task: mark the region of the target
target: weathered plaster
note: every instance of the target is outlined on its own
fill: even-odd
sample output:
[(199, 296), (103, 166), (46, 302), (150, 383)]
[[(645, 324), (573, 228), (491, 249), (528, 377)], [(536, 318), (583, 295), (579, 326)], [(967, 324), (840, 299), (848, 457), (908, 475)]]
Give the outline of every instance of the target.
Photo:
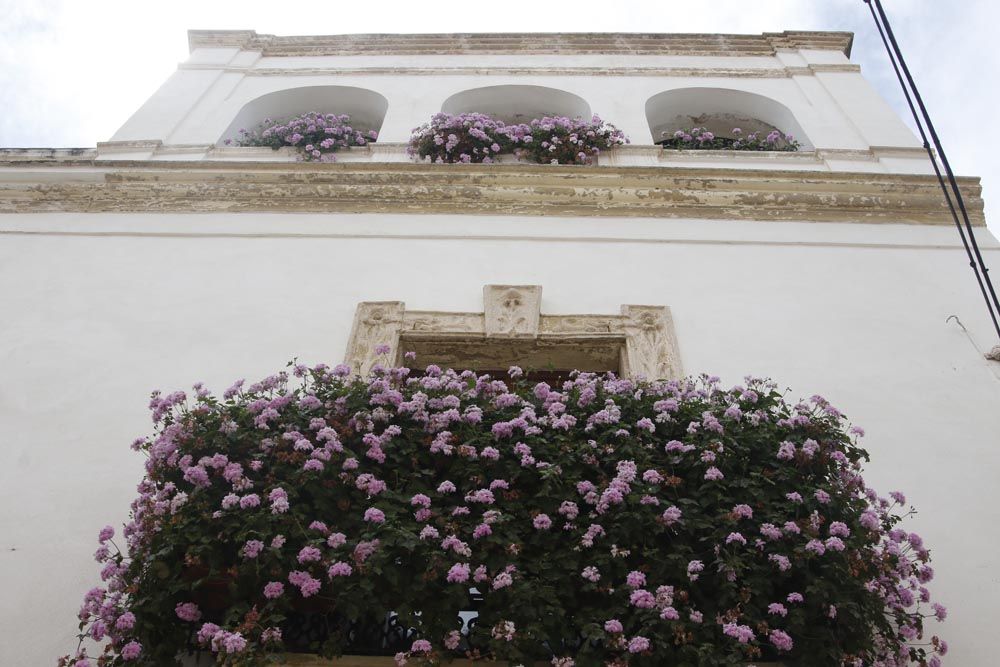
[(804, 49), (840, 51), (849, 57), (853, 38), (853, 33), (838, 32), (789, 31), (756, 35), (737, 34), (577, 33), (544, 33), (362, 34), (318, 36), (280, 36), (259, 34), (252, 30), (192, 30), (188, 32), (190, 50), (231, 48), (259, 52), (266, 56), (338, 55), (366, 53), (419, 54), (423, 53), (446, 54), (505, 53), (528, 54), (539, 53), (672, 54), (695, 55), (772, 55), (779, 51)]
[(221, 68), (217, 65), (197, 63), (183, 63), (177, 67), (182, 70), (211, 70), (257, 77), (315, 77), (334, 73), (339, 76), (369, 75), (378, 76), (438, 76), (442, 75), (465, 76), (480, 76), (501, 75), (632, 77), (646, 76), (663, 77), (765, 78), (786, 78), (796, 76), (810, 76), (823, 72), (860, 72), (860, 66), (855, 64), (819, 64), (800, 67), (769, 68), (737, 67), (667, 67), (645, 66), (626, 67), (516, 66), (391, 67), (338, 67), (334, 68), (284, 67), (228, 66)]
[[(435, 165), (423, 163), (301, 163), (65, 160), (56, 162), (15, 160), (7, 170), (0, 161), (0, 213), (63, 212), (380, 212), (605, 216), (930, 224), (953, 224), (935, 177), (916, 175), (743, 169), (533, 165)], [(983, 204), (978, 177), (960, 179), (973, 223), (984, 225)]]

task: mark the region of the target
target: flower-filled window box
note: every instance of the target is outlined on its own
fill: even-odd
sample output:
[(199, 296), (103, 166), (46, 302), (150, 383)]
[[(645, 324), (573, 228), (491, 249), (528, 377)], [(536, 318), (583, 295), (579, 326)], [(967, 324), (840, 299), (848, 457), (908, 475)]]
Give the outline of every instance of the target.
[(728, 132), (729, 136), (719, 136), (703, 127), (694, 127), (689, 130), (683, 129), (663, 133), (664, 138), (658, 143), (666, 149), (701, 150), (766, 151), (796, 152), (802, 147), (792, 134), (783, 134), (775, 129), (766, 134), (758, 131), (746, 133), (739, 127), (733, 128)]
[(259, 126), (250, 130), (240, 130), (240, 138), (235, 142), (237, 146), (252, 147), (268, 147), (274, 149), (289, 147), (296, 149), (304, 161), (335, 161), (335, 151), (356, 146), (365, 146), (377, 140), (378, 134), (373, 130), (364, 130), (351, 126), (349, 115), (341, 114), (311, 112), (290, 118), (277, 120), (267, 119)]
[(430, 122), (413, 130), (408, 151), (414, 157), (436, 163), (481, 163), (488, 164), (500, 161), (505, 154), (513, 154), (517, 159), (544, 164), (591, 164), (600, 153), (629, 142), (622, 131), (605, 122), (596, 115), (589, 119), (561, 117), (545, 117), (532, 120), (528, 123), (507, 124), (487, 114), (473, 113), (452, 114), (440, 113), (432, 117)]

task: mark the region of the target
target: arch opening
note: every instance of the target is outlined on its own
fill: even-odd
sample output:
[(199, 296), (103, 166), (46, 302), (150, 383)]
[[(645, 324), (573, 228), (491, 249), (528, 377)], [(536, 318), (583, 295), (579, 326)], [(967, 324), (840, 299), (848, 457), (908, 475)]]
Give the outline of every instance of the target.
[(241, 129), (250, 130), (268, 119), (286, 118), (310, 112), (348, 114), (354, 127), (364, 130), (380, 131), (388, 106), (388, 100), (380, 94), (364, 88), (341, 86), (308, 86), (272, 92), (256, 98), (245, 104), (220, 138), (220, 143), (226, 140), (238, 141)]
[(783, 135), (790, 134), (800, 143), (803, 149), (810, 150), (813, 146), (791, 110), (779, 102), (763, 95), (730, 89), (698, 87), (665, 91), (653, 96), (646, 102), (645, 109), (650, 132), (654, 143), (659, 143), (678, 130), (689, 130), (693, 127), (706, 128), (716, 136), (730, 139), (735, 138), (732, 132), (733, 128), (740, 128), (744, 136), (753, 132), (759, 132), (764, 136), (775, 129)]
[(561, 90), (542, 86), (526, 85), (500, 85), (471, 89), (455, 94), (445, 100), (441, 108), (442, 112), (451, 114), (470, 113), (482, 113), (490, 115), (508, 124), (515, 123), (527, 123), (533, 119), (548, 116), (561, 116), (589, 119), (591, 115), (590, 105), (582, 98), (574, 94)]

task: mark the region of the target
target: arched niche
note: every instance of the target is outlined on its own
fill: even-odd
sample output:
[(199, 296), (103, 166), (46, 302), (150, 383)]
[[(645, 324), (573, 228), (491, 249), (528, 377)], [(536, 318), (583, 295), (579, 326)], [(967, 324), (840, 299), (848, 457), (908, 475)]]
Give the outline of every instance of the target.
[(378, 93), (364, 88), (342, 86), (309, 86), (281, 90), (263, 95), (245, 104), (220, 138), (220, 143), (228, 139), (235, 141), (239, 139), (241, 129), (252, 129), (267, 119), (278, 119), (310, 112), (348, 114), (354, 127), (364, 130), (380, 131), (388, 105), (387, 99)]
[(719, 137), (733, 138), (731, 131), (735, 126), (743, 130), (743, 137), (752, 132), (760, 132), (765, 135), (773, 130), (792, 135), (806, 149), (812, 148), (810, 141), (792, 112), (784, 105), (766, 96), (732, 89), (699, 87), (670, 90), (655, 95), (646, 102), (645, 110), (653, 142), (658, 143), (679, 129), (689, 130), (693, 127), (706, 128)]
[(526, 123), (533, 119), (548, 116), (564, 116), (572, 118), (578, 117), (588, 119), (592, 116), (589, 104), (582, 98), (574, 94), (561, 90), (547, 87), (530, 85), (499, 85), (465, 90), (446, 99), (441, 108), (442, 112), (453, 114), (477, 112), (491, 115), (507, 123)]

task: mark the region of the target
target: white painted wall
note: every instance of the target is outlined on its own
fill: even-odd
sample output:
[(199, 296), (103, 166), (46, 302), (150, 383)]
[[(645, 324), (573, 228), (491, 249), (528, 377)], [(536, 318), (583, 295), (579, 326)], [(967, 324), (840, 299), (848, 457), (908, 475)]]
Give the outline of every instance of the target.
[[(1000, 364), (986, 361), (976, 349), (994, 343), (980, 296), (953, 231), (946, 227), (676, 220), (374, 215), (140, 215), (33, 214), (0, 217), (0, 369), (0, 527), (0, 621), (8, 639), (0, 644), (0, 665), (46, 665), (74, 646), (75, 616), (82, 594), (98, 580), (96, 531), (106, 523), (121, 524), (141, 473), (142, 460), (127, 445), (151, 429), (146, 406), (149, 390), (186, 388), (199, 379), (219, 391), (237, 377), (260, 378), (296, 356), (306, 362), (342, 360), (355, 304), (361, 300), (403, 300), (412, 309), (479, 310), (485, 283), (541, 284), (546, 313), (615, 313), (621, 303), (671, 305), (684, 364), (688, 372), (710, 371), (735, 384), (747, 373), (770, 375), (796, 395), (824, 394), (868, 431), (869, 481), (882, 491), (902, 489), (921, 511), (908, 525), (924, 535), (934, 555), (935, 596), (951, 608), (941, 632), (952, 646), (947, 664), (974, 667), (996, 664), (991, 638), (1000, 588), (1000, 540), (995, 482), (1000, 466)], [(988, 263), (1000, 264), (998, 244), (984, 237)], [(959, 315), (973, 338), (945, 319)]]
[[(812, 146), (821, 149), (869, 150), (872, 146), (918, 147), (916, 138), (858, 71), (808, 71), (809, 66), (826, 67), (850, 64), (842, 52), (811, 51), (781, 52), (772, 57), (581, 55), (470, 55), (261, 57), (260, 53), (221, 48), (196, 50), (160, 90), (112, 137), (116, 141), (159, 140), (172, 145), (207, 145), (219, 142), (245, 105), (264, 95), (291, 88), (314, 86), (350, 86), (367, 88), (388, 99), (388, 109), (381, 132), (382, 142), (406, 142), (413, 128), (425, 122), (453, 96), (482, 86), (511, 85), (547, 86), (581, 97), (593, 111), (625, 131), (637, 145), (654, 142), (645, 113), (647, 99), (675, 88), (722, 88), (768, 96), (791, 111)], [(583, 74), (566, 71), (579, 68), (628, 69), (650, 68), (710, 70), (724, 68), (745, 70), (748, 76), (676, 76)], [(797, 68), (780, 76), (756, 76), (760, 73), (784, 71), (786, 67)], [(457, 68), (476, 68), (476, 74), (448, 72)]]

